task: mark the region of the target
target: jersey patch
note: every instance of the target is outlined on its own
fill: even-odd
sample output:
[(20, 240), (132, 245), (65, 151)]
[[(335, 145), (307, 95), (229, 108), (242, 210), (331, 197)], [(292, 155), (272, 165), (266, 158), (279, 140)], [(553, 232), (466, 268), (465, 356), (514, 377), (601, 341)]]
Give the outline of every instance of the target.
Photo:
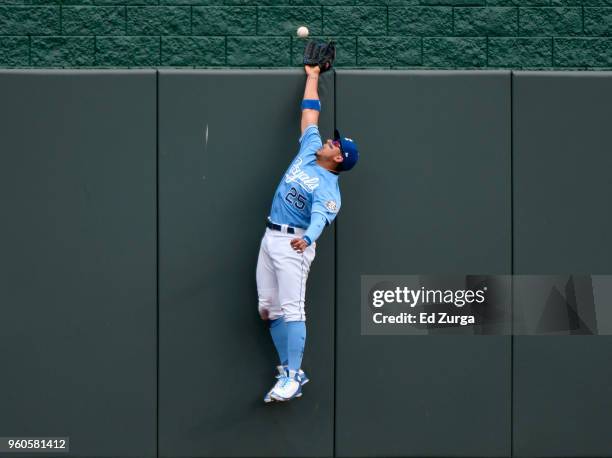
[(337, 212), (337, 205), (335, 201), (333, 200), (327, 200), (325, 204), (326, 209), (331, 212)]

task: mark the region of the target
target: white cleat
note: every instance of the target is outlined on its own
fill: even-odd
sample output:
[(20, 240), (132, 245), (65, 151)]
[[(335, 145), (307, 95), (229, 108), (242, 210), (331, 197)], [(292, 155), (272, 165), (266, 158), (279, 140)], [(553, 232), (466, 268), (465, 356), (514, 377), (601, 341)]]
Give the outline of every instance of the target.
[(276, 376), (277, 381), (276, 383), (269, 392), (265, 395), (264, 400), (265, 403), (270, 403), (275, 401), (276, 400), (271, 397), (271, 394), (274, 389), (280, 382), (281, 378), (286, 376), (286, 374), (284, 366), (280, 365), (276, 367), (278, 373)]
[(300, 378), (299, 373), (290, 370), (287, 375), (281, 377), (270, 393), (271, 398), (277, 401), (281, 401), (282, 402), (292, 400), (290, 399), (301, 397), (302, 393), (301, 389), (302, 385)]
[[(299, 369), (297, 373), (299, 377), (300, 381), (300, 383), (302, 386), (309, 382), (310, 380), (302, 369)], [(283, 366), (285, 371), (288, 371), (288, 366), (286, 365), (284, 366)]]

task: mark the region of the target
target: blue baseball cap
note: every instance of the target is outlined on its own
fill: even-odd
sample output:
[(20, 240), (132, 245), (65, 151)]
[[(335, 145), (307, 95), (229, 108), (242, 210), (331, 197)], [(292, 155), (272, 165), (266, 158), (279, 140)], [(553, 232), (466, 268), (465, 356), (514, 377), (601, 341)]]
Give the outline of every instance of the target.
[(357, 162), (359, 157), (358, 149), (356, 143), (350, 138), (346, 137), (342, 137), (337, 129), (334, 132), (334, 140), (340, 141), (341, 147), (340, 147), (343, 157), (343, 162), (339, 165), (339, 170), (343, 171), (347, 171), (353, 168)]

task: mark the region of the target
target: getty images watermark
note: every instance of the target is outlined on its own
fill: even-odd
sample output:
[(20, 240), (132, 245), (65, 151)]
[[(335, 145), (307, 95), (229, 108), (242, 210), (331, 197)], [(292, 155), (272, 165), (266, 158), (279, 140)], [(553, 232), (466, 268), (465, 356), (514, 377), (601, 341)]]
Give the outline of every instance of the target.
[(602, 275), (416, 275), (396, 276), (364, 275), (361, 280), (361, 334), (366, 335), (425, 335), (440, 334), (491, 335), (591, 335), (612, 334), (612, 276)]

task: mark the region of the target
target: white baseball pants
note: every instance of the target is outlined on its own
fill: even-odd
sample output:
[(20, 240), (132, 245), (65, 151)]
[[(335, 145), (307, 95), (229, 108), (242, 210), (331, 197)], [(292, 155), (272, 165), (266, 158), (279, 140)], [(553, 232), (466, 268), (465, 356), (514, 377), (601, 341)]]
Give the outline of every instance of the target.
[(301, 237), (305, 231), (298, 230), (295, 234), (286, 233), (286, 229), (283, 225), (283, 231), (278, 231), (267, 228), (261, 242), (256, 272), (256, 277), (258, 293), (258, 305), (259, 311), (266, 310), (270, 320), (284, 317), (285, 321), (305, 321), (305, 297), (306, 283), (311, 264), (315, 256), (316, 242), (307, 247), (303, 253), (296, 252), (290, 245), (290, 241), (295, 238)]

